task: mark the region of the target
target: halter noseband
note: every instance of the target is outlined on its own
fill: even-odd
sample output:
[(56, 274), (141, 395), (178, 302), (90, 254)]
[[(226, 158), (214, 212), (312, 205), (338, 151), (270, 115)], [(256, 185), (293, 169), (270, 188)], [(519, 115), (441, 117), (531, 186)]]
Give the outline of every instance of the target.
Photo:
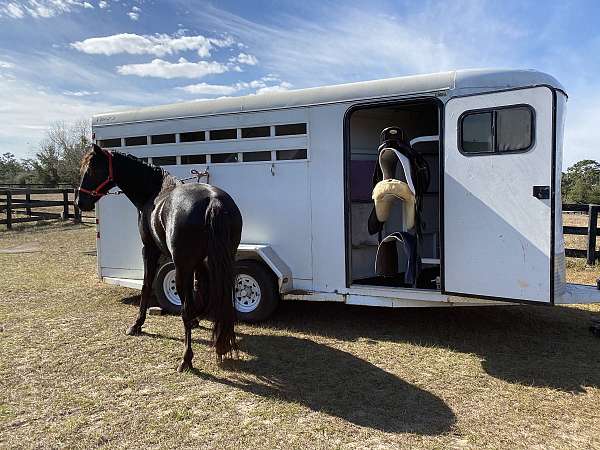
[(112, 158), (113, 156), (111, 152), (103, 149), (100, 150), (107, 156), (108, 162), (108, 167), (109, 173), (107, 178), (99, 185), (95, 189), (91, 190), (86, 189), (81, 187), (78, 188), (78, 190), (94, 197), (100, 198), (107, 194), (107, 192), (103, 193), (99, 191), (108, 184), (114, 181), (113, 174), (113, 169)]

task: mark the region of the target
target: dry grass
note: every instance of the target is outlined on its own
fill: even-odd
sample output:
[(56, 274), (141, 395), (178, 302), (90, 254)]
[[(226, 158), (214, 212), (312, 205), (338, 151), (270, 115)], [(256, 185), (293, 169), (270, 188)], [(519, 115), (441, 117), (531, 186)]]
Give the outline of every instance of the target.
[(137, 291), (101, 284), (95, 276), (94, 227), (58, 224), (22, 232), (0, 233), (0, 248), (22, 246), (39, 252), (0, 255), (0, 346), (0, 447), (88, 447), (313, 448), (483, 447), (494, 448), (600, 448), (600, 341), (588, 332), (590, 313), (600, 311), (600, 306), (574, 308), (518, 307), (394, 310), (321, 304), (285, 303), (272, 321), (261, 326), (239, 325), (241, 359), (219, 366), (206, 343), (208, 332), (204, 327), (194, 332), (195, 371), (181, 375), (174, 371), (182, 352), (180, 318), (149, 316), (144, 335), (130, 338), (123, 333), (136, 313)]

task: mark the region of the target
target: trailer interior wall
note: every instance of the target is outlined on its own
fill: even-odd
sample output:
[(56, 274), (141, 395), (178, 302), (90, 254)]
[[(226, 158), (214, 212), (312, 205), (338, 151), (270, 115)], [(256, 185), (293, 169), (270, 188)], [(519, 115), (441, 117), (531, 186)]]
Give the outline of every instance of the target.
[[(420, 137), (439, 136), (439, 106), (435, 100), (413, 101), (361, 108), (351, 113), (349, 129), (350, 137), (350, 199), (351, 273), (350, 280), (355, 284), (385, 285), (398, 287), (402, 286), (402, 274), (395, 278), (377, 277), (375, 271), (375, 261), (378, 243), (377, 235), (369, 235), (367, 228), (368, 219), (373, 207), (371, 196), (373, 171), (377, 162), (380, 133), (385, 127), (398, 126), (405, 132), (407, 141)], [(416, 143), (413, 148), (423, 154), (429, 165), (431, 178), (430, 186), (424, 196), (422, 218), (423, 228), (422, 257), (428, 260), (439, 260), (440, 249), (439, 228), (439, 141)], [(402, 229), (402, 206), (398, 199), (392, 209), (391, 217), (384, 225), (383, 236)], [(429, 289), (436, 287), (433, 281), (439, 274), (439, 264), (427, 267), (427, 285), (421, 285)], [(406, 267), (406, 258), (402, 250), (398, 249), (398, 268)], [(402, 171), (399, 163), (396, 171)]]

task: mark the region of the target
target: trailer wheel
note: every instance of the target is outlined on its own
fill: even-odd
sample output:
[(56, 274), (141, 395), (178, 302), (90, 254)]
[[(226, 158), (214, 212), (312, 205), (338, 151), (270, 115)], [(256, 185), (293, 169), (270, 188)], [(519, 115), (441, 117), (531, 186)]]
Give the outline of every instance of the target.
[(241, 260), (236, 263), (236, 274), (234, 290), (234, 303), (238, 320), (246, 322), (258, 322), (266, 319), (273, 313), (277, 306), (279, 301), (279, 295), (275, 278), (272, 273), (264, 264), (251, 260)]
[(159, 305), (165, 310), (171, 313), (177, 314), (181, 314), (181, 300), (177, 292), (175, 282), (175, 266), (173, 262), (169, 262), (162, 265), (155, 276), (153, 287)]

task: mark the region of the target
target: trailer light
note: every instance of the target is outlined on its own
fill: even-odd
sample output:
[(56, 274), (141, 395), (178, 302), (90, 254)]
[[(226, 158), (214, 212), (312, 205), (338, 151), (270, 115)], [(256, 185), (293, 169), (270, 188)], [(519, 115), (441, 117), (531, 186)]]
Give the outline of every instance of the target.
[(97, 232), (97, 239), (100, 239), (100, 232)]

